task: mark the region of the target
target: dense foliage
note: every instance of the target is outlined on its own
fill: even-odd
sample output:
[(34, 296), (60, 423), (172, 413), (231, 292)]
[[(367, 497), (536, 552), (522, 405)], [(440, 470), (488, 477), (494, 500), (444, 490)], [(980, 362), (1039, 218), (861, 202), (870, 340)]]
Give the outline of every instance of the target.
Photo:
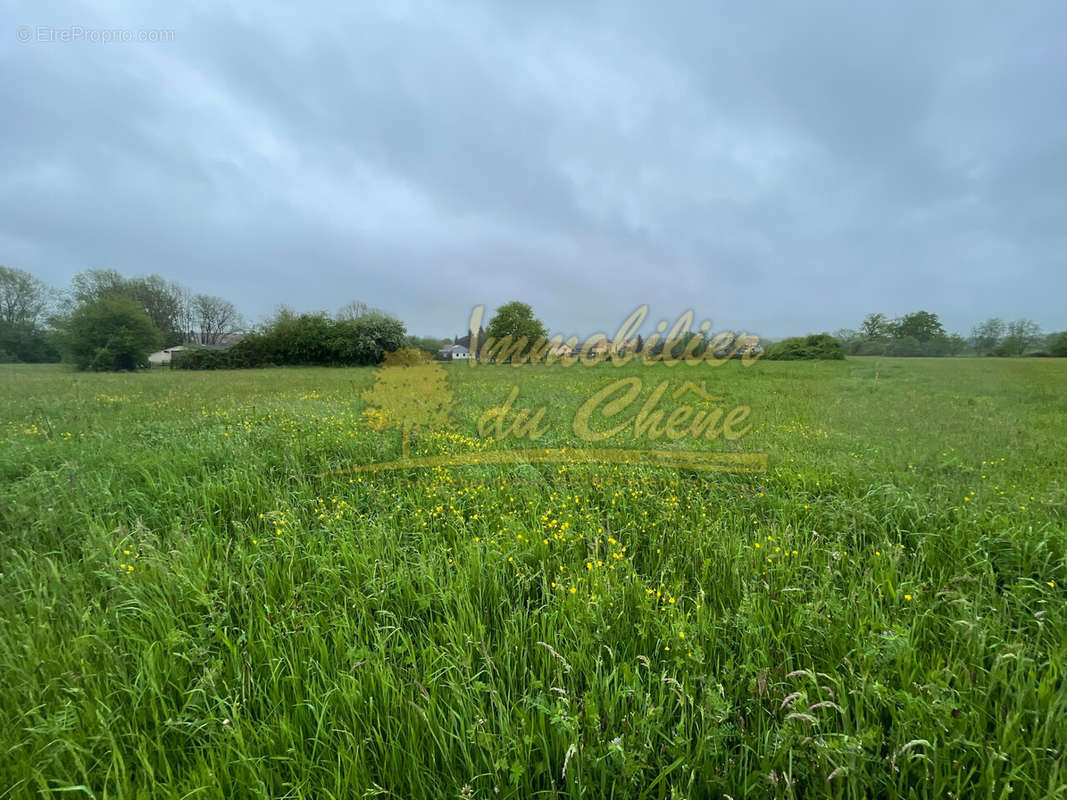
[(499, 307), (489, 322), (485, 334), (485, 340), (479, 348), (487, 350), (489, 360), (507, 360), (512, 356), (518, 357), (529, 353), (536, 343), (546, 338), (549, 332), (543, 322), (534, 315), (531, 306), (520, 301), (512, 301)]
[(23, 362), (30, 363), (51, 362), (59, 360), (59, 353), (49, 340), (45, 320), (50, 301), (51, 292), (39, 279), (24, 270), (0, 266), (0, 363)]
[(228, 369), (291, 365), (373, 365), (381, 362), (386, 352), (404, 347), (407, 340), (404, 324), (397, 320), (379, 313), (370, 313), (360, 317), (336, 319), (324, 314), (296, 314), (285, 312), (278, 315), (260, 331), (249, 334), (233, 346), (223, 350), (192, 348), (178, 353), (172, 365), (185, 369)]
[(999, 318), (991, 318), (972, 328), (969, 338), (945, 331), (937, 314), (925, 311), (918, 311), (892, 319), (881, 313), (872, 313), (865, 318), (859, 330), (842, 329), (835, 333), (849, 355), (924, 356), (957, 356), (968, 354), (983, 356), (1008, 356), (1055, 355), (1053, 345), (1057, 334), (1045, 335), (1037, 324), (1025, 318), (1006, 323)]
[(1062, 332), (1050, 335), (1049, 340), (1049, 347), (1048, 351), (1051, 356), (1060, 357), (1067, 357), (1067, 331)]
[(844, 350), (840, 342), (831, 335), (823, 333), (799, 337), (789, 338), (767, 345), (762, 357), (767, 360), (839, 360), (845, 358)]
[(162, 334), (138, 302), (131, 298), (119, 295), (107, 295), (83, 303), (65, 319), (62, 329), (57, 333), (56, 340), (66, 357), (80, 369), (101, 371), (112, 370), (132, 370), (148, 366), (148, 355), (162, 346), (164, 340)]

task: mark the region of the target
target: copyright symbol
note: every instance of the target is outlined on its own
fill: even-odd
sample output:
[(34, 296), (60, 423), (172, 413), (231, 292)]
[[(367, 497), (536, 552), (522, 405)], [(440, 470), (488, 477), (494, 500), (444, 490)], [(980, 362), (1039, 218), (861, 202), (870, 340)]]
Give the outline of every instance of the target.
[(17, 30), (17, 40), (22, 43), (25, 43), (30, 41), (32, 37), (32, 29), (27, 26), (19, 26)]

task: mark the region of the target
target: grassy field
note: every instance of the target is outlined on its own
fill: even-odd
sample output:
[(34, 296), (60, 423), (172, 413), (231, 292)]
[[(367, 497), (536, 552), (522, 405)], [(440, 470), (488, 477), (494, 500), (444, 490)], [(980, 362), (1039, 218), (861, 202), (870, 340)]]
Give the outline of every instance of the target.
[(359, 394), (377, 379), (371, 369), (284, 369), (240, 372), (89, 375), (54, 367), (0, 367), (0, 798), (40, 796), (132, 798), (797, 797), (1064, 797), (1067, 784), (1067, 360), (852, 359), (837, 363), (758, 363), (751, 367), (447, 367), (456, 404), (450, 427), (415, 433), (412, 456), (525, 446), (480, 438), (476, 421), (520, 385), (519, 406), (548, 405), (543, 448), (578, 446), (569, 424), (582, 400), (619, 376), (641, 376), (647, 393), (658, 380), (705, 380), (709, 390), (752, 408), (752, 430), (736, 442), (702, 440), (698, 448), (768, 454), (766, 474), (711, 473), (624, 465), (485, 465), (315, 477), (324, 471), (400, 457), (400, 431), (381, 429)]

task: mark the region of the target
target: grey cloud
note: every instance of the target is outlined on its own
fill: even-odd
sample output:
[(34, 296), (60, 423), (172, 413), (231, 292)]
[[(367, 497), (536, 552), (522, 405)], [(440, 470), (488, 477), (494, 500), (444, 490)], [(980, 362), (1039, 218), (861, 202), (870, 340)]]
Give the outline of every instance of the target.
[[(1067, 11), (1050, 1), (997, 12), (969, 5), (897, 4), (876, 9), (849, 3), (811, 5), (675, 4), (389, 4), (310, 11), (292, 5), (139, 5), (136, 10), (44, 4), (9, 13), (9, 33), (0, 43), (0, 96), (13, 121), (0, 131), (0, 262), (28, 269), (56, 285), (88, 266), (156, 273), (231, 299), (253, 319), (283, 302), (302, 308), (334, 308), (353, 297), (394, 311), (417, 333), (456, 334), (472, 305), (527, 299), (555, 331), (612, 330), (637, 304), (650, 303), (654, 316), (672, 318), (688, 307), (722, 325), (779, 335), (855, 325), (869, 311), (935, 310), (950, 328), (964, 329), (988, 315), (1030, 316), (1051, 330), (1067, 327), (1060, 298), (1067, 295), (1067, 117), (1061, 113), (1067, 73), (1062, 37)], [(175, 41), (162, 43), (17, 42), (15, 25), (173, 28)]]

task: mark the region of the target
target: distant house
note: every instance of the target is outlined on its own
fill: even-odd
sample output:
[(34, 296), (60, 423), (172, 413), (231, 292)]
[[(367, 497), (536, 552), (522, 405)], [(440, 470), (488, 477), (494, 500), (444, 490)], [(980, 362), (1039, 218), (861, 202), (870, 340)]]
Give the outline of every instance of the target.
[(465, 346), (457, 344), (447, 346), (438, 351), (437, 359), (449, 361), (454, 360), (465, 360), (470, 358), (470, 350)]
[(149, 363), (150, 367), (161, 366), (171, 366), (174, 355), (186, 350), (194, 349), (217, 350), (225, 350), (242, 339), (241, 335), (223, 337), (223, 343), (217, 344), (201, 344), (179, 345), (149, 354)]
[(158, 366), (170, 366), (173, 354), (177, 353), (188, 348), (185, 346), (176, 346), (149, 354), (149, 365), (153, 367)]
[(587, 343), (573, 347), (565, 343), (549, 351), (551, 355), (558, 357), (579, 358), (585, 361), (593, 361), (623, 356), (629, 353), (633, 348), (633, 341), (615, 342), (601, 339), (595, 341), (591, 344)]
[(552, 344), (546, 353), (549, 358), (556, 359), (570, 358), (574, 356), (577, 347), (565, 342), (557, 344)]

